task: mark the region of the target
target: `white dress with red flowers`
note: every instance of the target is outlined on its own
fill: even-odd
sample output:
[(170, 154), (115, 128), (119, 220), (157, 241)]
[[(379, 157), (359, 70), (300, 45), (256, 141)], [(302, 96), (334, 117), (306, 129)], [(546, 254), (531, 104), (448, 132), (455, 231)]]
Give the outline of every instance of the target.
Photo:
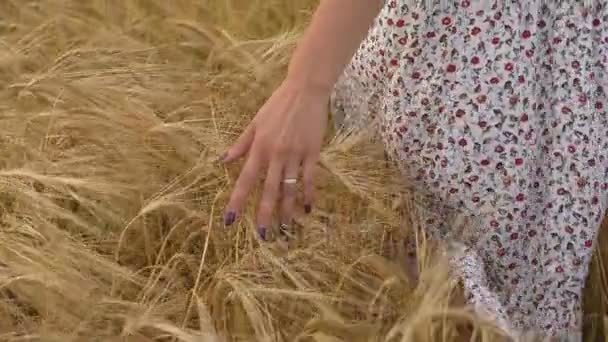
[[(464, 283), (467, 297), (477, 310), (493, 317), (500, 326), (513, 335), (532, 332), (554, 337), (570, 336), (579, 340), (582, 322), (581, 298), (597, 234), (608, 201), (608, 5), (606, 0), (485, 0), (432, 1), (397, 0), (387, 2), (368, 35), (336, 86), (332, 98), (332, 110), (349, 127), (377, 127), (390, 155), (399, 165), (404, 175), (404, 184), (412, 184), (428, 205), (427, 227), (430, 234), (457, 247), (452, 255), (453, 267)], [(447, 225), (454, 222), (465, 222), (460, 226)]]

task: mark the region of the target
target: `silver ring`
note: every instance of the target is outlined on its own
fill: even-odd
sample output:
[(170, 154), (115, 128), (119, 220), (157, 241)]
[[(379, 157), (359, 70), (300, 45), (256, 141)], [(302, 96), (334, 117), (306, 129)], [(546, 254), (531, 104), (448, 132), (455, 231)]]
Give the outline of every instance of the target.
[(288, 184), (295, 184), (297, 183), (297, 179), (293, 178), (287, 178), (289, 179), (285, 179), (284, 178), (283, 183)]

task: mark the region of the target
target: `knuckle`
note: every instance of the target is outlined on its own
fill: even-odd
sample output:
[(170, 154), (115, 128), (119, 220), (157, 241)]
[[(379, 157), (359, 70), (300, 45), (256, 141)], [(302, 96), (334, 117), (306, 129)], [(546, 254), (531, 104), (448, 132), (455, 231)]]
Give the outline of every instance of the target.
[(231, 196), (230, 204), (239, 206), (245, 196), (245, 192), (240, 189), (235, 189), (237, 190), (234, 190)]
[(274, 155), (281, 157), (282, 157), (286, 156), (290, 154), (292, 149), (286, 144), (282, 143), (277, 143), (274, 147)]
[(303, 182), (304, 186), (309, 187), (313, 186), (314, 184), (314, 177), (313, 179), (312, 175), (305, 174), (303, 177)]
[(283, 197), (286, 198), (291, 199), (295, 198), (296, 194), (296, 190), (295, 187), (290, 186), (286, 186), (283, 190)]
[(270, 215), (272, 212), (274, 207), (271, 201), (265, 200), (264, 200), (260, 203), (259, 210), (259, 214), (262, 216)]

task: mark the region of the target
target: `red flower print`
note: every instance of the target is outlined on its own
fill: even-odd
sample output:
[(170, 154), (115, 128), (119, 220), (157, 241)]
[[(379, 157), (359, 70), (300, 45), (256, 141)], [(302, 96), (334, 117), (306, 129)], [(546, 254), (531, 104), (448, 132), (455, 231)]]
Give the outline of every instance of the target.
[(444, 17), (442, 20), (442, 24), (446, 26), (451, 24), (451, 18), (449, 17)]
[(426, 36), (428, 38), (434, 38), (436, 35), (434, 31), (431, 31), (427, 33)]
[(520, 118), (520, 121), (523, 122), (527, 122), (529, 119), (528, 115), (525, 113), (523, 113)]
[(524, 30), (522, 33), (522, 38), (526, 39), (530, 38), (532, 34), (531, 33), (529, 30)]
[(461, 139), (460, 139), (458, 144), (462, 147), (465, 147), (467, 144), (467, 140), (463, 138)]
[(563, 273), (564, 271), (563, 267), (562, 266), (558, 266), (556, 269), (556, 272), (559, 273)]
[(592, 240), (588, 240), (584, 242), (586, 243), (584, 244), (586, 248), (591, 248), (593, 244), (593, 241)]
[(506, 150), (505, 149), (502, 145), (498, 145), (497, 147), (496, 145), (495, 152), (498, 153), (502, 153)]
[(399, 19), (396, 23), (396, 26), (400, 28), (404, 26), (405, 25), (405, 21), (403, 19)]
[(463, 0), (461, 3), (461, 7), (466, 8), (468, 8), (470, 5), (470, 1), (468, 0)]
[(480, 60), (481, 59), (477, 56), (475, 56), (471, 58), (471, 63), (477, 65), (475, 64), (479, 64)]
[(587, 102), (587, 97), (584, 95), (580, 95), (579, 98), (579, 103), (584, 104)]
[(407, 43), (407, 39), (406, 37), (402, 37), (398, 40), (399, 44), (404, 45)]
[(531, 50), (526, 50), (525, 54), (527, 54), (525, 55), (529, 58), (533, 57), (534, 54), (534, 50), (530, 49)]
[(504, 248), (500, 248), (497, 250), (497, 254), (499, 257), (503, 257), (506, 253), (505, 249)]
[(480, 121), (478, 124), (479, 127), (481, 128), (485, 128), (487, 126), (487, 122), (485, 121)]
[(477, 97), (477, 101), (480, 103), (484, 103), (485, 102), (487, 98), (486, 95), (481, 95)]
[(595, 28), (596, 27), (600, 26), (601, 22), (599, 18), (595, 18), (592, 22), (592, 24)]
[(498, 37), (494, 37), (494, 39), (493, 37), (491, 41), (492, 43), (492, 44), (496, 45), (500, 43), (500, 38)]
[(391, 59), (390, 61), (390, 65), (393, 66), (397, 66), (398, 64), (398, 60), (396, 59)]
[(483, 160), (479, 163), (483, 166), (487, 166), (490, 165), (490, 160), (486, 159)]
[(501, 80), (497, 77), (493, 77), (490, 79), (490, 83), (493, 84), (498, 84), (500, 81)]
[(518, 233), (514, 232), (516, 233), (512, 233), (510, 236), (510, 239), (513, 240), (517, 240), (519, 237)]
[(416, 71), (417, 72), (412, 73), (412, 78), (415, 79), (419, 79), (420, 77), (420, 73)]
[(576, 151), (576, 146), (572, 145), (569, 145), (568, 148), (567, 147), (569, 153), (575, 153)]
[(446, 69), (446, 70), (448, 73), (452, 73), (456, 71), (456, 66), (453, 64), (449, 64)]
[(387, 20), (387, 24), (390, 26), (394, 25), (394, 23), (393, 19), (390, 18)]
[(515, 165), (520, 166), (524, 164), (524, 160), (521, 158), (516, 158), (515, 161)]
[(508, 63), (504, 65), (506, 66), (504, 67), (506, 71), (510, 71), (509, 72), (513, 70), (513, 65), (512, 63)]
[(584, 188), (586, 185), (586, 180), (582, 178), (579, 178), (577, 181), (577, 186), (580, 188)]
[(518, 82), (521, 83), (525, 83), (525, 79), (526, 80), (524, 76), (522, 75), (521, 74), (518, 78)]
[(478, 27), (474, 27), (471, 31), (471, 32), (472, 35), (476, 35), (480, 33), (481, 31), (482, 30)]
[(516, 201), (521, 202), (525, 200), (525, 195), (521, 193), (516, 196)]
[(598, 101), (597, 103), (596, 101), (595, 107), (596, 109), (601, 110), (602, 110), (604, 106), (602, 102)]

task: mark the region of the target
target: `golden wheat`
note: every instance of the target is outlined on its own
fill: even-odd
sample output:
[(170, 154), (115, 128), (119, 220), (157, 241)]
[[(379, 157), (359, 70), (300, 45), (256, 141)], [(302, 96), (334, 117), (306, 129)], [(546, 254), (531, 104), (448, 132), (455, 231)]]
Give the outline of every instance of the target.
[[(260, 245), (255, 236), (252, 222), (255, 199), (234, 228), (224, 229), (220, 215), (239, 168), (225, 168), (216, 161), (281, 79), (292, 48), (316, 4), (310, 0), (167, 0), (2, 0), (0, 6), (0, 341), (457, 341), (462, 340), (495, 341), (500, 334), (460, 304), (458, 286), (448, 280), (444, 262), (421, 244), (421, 282), (413, 284), (402, 271), (396, 240), (419, 231), (409, 197), (390, 186), (397, 175), (390, 165), (385, 165), (381, 148), (364, 135), (331, 137), (323, 153), (318, 182), (316, 210), (311, 217), (298, 216), (299, 239), (288, 248), (277, 242)], [(602, 263), (607, 255), (597, 253), (588, 292), (589, 338), (602, 327), (607, 285)]]

